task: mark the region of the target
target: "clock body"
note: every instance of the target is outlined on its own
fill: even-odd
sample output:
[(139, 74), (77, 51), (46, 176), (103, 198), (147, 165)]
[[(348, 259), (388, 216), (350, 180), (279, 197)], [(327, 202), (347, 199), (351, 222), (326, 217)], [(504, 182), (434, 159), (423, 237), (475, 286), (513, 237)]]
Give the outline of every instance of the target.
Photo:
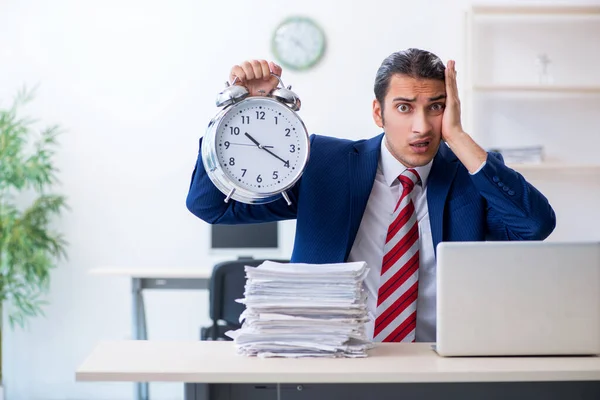
[(309, 159), (310, 145), (307, 129), (298, 114), (285, 104), (272, 97), (257, 96), (249, 97), (229, 105), (219, 112), (210, 122), (203, 140), (201, 151), (204, 166), (212, 182), (227, 196), (226, 201), (232, 199), (249, 204), (263, 204), (277, 200), (283, 195), (290, 204), (285, 192), (293, 186), (301, 176)]

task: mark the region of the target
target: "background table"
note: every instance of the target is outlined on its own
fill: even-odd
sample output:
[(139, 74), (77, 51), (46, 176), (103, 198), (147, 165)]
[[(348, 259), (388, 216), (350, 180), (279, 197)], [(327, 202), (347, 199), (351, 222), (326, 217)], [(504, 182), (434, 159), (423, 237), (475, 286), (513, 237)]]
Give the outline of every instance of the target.
[[(132, 297), (132, 337), (136, 340), (148, 340), (145, 310), (142, 291), (146, 289), (162, 290), (160, 289), (206, 290), (208, 289), (212, 272), (212, 267), (208, 268), (204, 267), (192, 268), (133, 268), (104, 267), (93, 269), (89, 272), (94, 275), (113, 276), (123, 276), (131, 279)], [(139, 381), (135, 388), (137, 400), (149, 400), (148, 384), (144, 381)]]

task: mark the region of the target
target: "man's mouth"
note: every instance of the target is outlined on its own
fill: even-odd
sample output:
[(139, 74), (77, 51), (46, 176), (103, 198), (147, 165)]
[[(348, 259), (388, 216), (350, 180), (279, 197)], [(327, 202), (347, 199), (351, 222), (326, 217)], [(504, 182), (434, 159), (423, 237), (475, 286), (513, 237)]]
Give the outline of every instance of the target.
[(425, 153), (429, 148), (429, 146), (431, 142), (431, 140), (420, 140), (412, 143), (410, 143), (410, 147), (417, 153)]

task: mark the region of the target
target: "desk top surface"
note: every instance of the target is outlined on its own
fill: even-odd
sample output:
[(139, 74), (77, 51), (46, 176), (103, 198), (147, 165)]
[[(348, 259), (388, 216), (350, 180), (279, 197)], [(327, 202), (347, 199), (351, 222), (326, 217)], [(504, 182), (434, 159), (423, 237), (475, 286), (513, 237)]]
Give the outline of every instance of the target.
[(165, 267), (161, 268), (151, 267), (144, 268), (144, 267), (125, 268), (117, 267), (103, 267), (90, 270), (90, 274), (97, 275), (124, 276), (135, 278), (182, 279), (188, 279), (192, 278), (199, 279), (210, 279), (213, 268), (202, 267), (192, 268), (171, 268)]
[(237, 355), (233, 342), (190, 341), (185, 342), (151, 341), (112, 341), (99, 343), (92, 352), (76, 371), (76, 381), (156, 381), (218, 383), (340, 383), (427, 382), (536, 381), (549, 381), (600, 380), (600, 357), (490, 357), (446, 358), (438, 356), (427, 343), (408, 344), (400, 343), (377, 344), (375, 348), (369, 350), (369, 357), (360, 359), (288, 359), (276, 358), (264, 359)]

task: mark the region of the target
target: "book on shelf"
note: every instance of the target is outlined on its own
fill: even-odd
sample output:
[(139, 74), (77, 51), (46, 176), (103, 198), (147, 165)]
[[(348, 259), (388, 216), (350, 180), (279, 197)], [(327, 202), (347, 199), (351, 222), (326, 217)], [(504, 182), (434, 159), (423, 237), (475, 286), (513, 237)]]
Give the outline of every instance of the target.
[(492, 147), (487, 150), (497, 152), (503, 156), (505, 164), (538, 164), (544, 162), (544, 152), (542, 146), (524, 146), (520, 147)]

